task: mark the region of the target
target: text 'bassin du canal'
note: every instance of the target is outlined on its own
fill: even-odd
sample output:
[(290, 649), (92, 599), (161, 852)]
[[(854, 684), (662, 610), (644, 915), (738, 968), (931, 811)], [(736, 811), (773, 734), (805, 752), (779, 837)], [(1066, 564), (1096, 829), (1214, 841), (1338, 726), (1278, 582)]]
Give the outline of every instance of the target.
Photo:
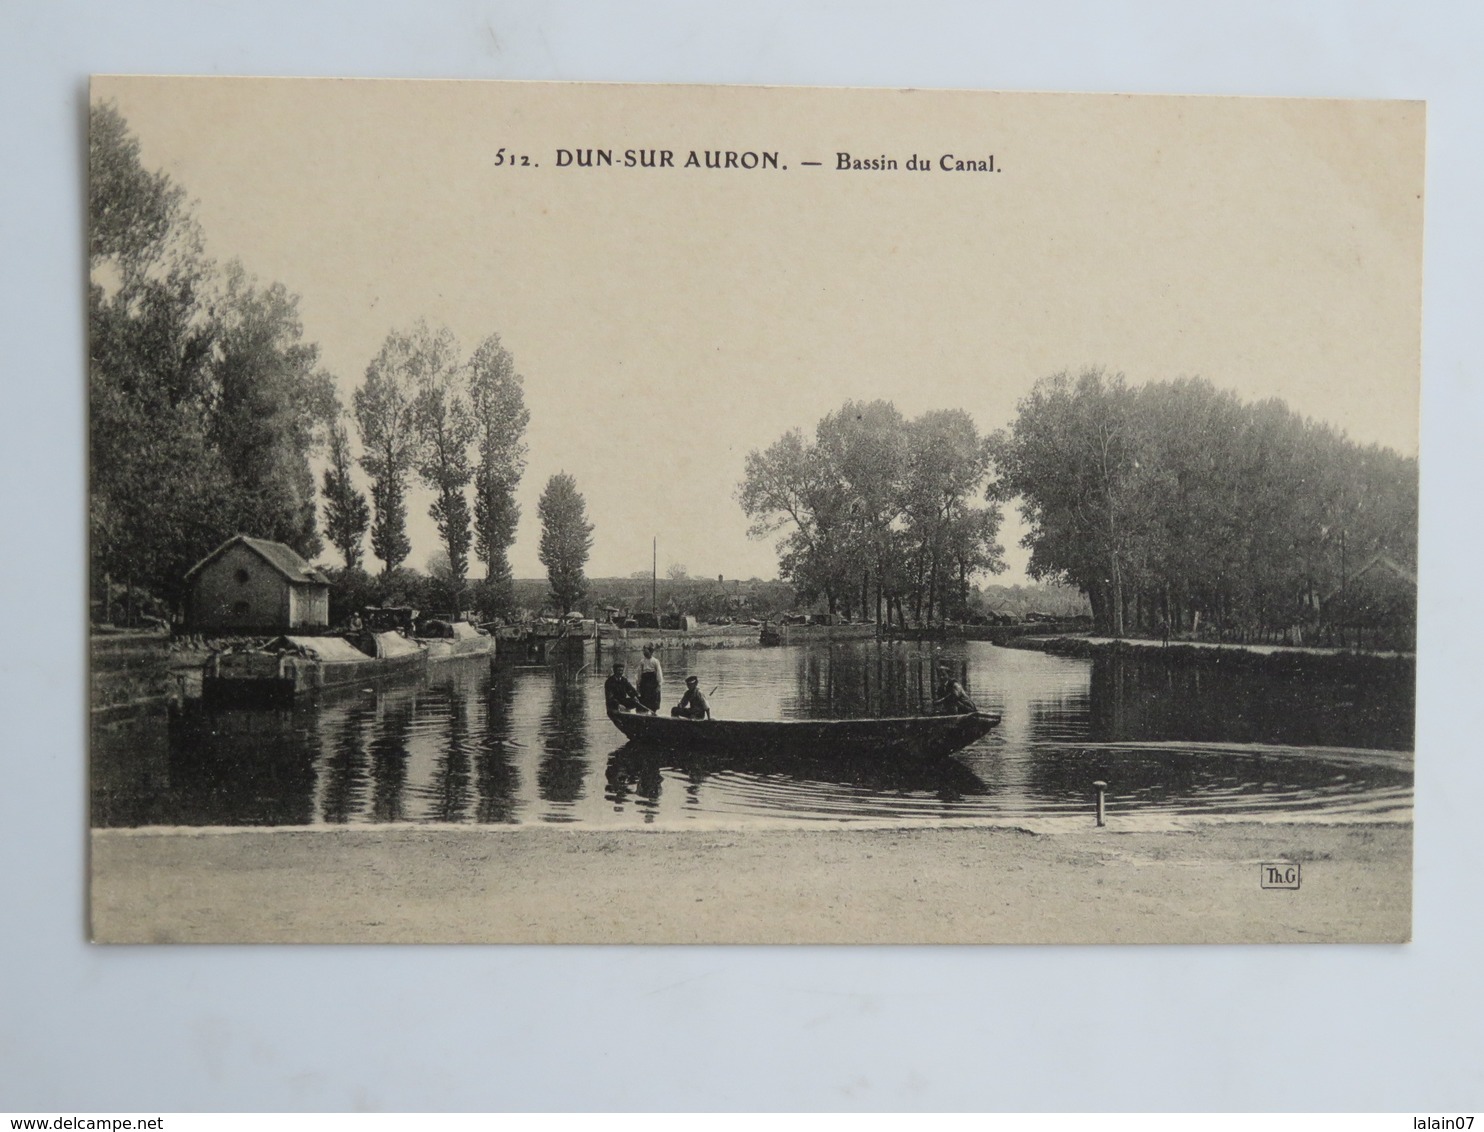
[[(553, 156), (556, 168), (685, 169), (756, 171), (785, 171), (790, 168), (778, 151), (754, 150), (681, 150), (650, 148), (616, 150), (601, 148), (557, 148)], [(995, 173), (1004, 171), (994, 154), (965, 155), (948, 153), (934, 155), (912, 154), (903, 158), (885, 154), (863, 157), (844, 151), (836, 151), (832, 160), (798, 160), (797, 167), (859, 172), (931, 171)], [(529, 154), (509, 152), (502, 147), (492, 161), (496, 166), (539, 167), (542, 163)]]

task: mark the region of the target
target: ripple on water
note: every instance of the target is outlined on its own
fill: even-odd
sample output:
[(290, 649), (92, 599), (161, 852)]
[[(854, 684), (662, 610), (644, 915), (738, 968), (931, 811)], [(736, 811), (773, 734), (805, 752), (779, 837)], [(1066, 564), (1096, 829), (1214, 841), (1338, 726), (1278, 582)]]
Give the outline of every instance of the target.
[(689, 670), (700, 675), (718, 713), (735, 718), (841, 718), (914, 713), (929, 695), (933, 663), (945, 663), (984, 707), (1002, 713), (1001, 728), (953, 757), (924, 762), (818, 759), (807, 753), (722, 759), (667, 757), (633, 751), (603, 715), (601, 672), (493, 670), (479, 662), (446, 666), (423, 686), (360, 691), (291, 710), (157, 712), (95, 726), (92, 759), (92, 816), (95, 825), (288, 825), (366, 823), (681, 825), (703, 821), (828, 823), (857, 821), (1004, 820), (1091, 813), (1094, 780), (1107, 781), (1109, 812), (1226, 816), (1403, 816), (1412, 808), (1411, 684), (1354, 687), (1344, 682), (1274, 683), (1255, 673), (1186, 673), (1128, 662), (1115, 666), (959, 641), (934, 655), (928, 646), (853, 644), (848, 646), (672, 653), (665, 658), (669, 699)]

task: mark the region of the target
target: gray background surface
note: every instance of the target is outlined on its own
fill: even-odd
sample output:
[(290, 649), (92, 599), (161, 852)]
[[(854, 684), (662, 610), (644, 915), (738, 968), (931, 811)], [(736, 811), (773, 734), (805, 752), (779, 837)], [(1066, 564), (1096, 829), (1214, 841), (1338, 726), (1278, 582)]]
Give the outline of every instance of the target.
[[(10, 638), (0, 660), (4, 789), (0, 793), (0, 1111), (658, 1108), (1198, 1109), (1465, 1110), (1484, 1102), (1484, 985), (1481, 932), (1479, 604), (1468, 584), (1477, 570), (1480, 317), (1484, 8), (1456, 4), (752, 4), (712, 13), (686, 4), (330, 3), (306, 12), (283, 0), (235, 6), (104, 2), (0, 6), (0, 343), (6, 430), (0, 449), (0, 578)], [(1424, 524), (1414, 944), (1404, 947), (980, 949), (92, 948), (84, 942), (86, 790), (83, 588), (85, 489), (84, 127), (89, 72), (519, 78), (1424, 98), (1430, 103), (1422, 468)]]

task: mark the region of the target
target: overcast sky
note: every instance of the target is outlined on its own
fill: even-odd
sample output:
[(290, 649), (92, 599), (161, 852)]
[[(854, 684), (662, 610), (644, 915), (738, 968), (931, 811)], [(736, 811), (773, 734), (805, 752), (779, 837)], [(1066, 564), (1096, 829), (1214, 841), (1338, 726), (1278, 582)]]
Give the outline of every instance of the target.
[[(499, 332), (525, 379), (530, 450), (513, 571), (538, 577), (536, 499), (553, 472), (574, 474), (596, 528), (590, 575), (622, 575), (649, 568), (651, 537), (659, 537), (659, 567), (684, 562), (693, 575), (775, 576), (773, 545), (749, 539), (734, 494), (747, 452), (813, 423), (848, 399), (891, 399), (905, 415), (961, 406), (987, 431), (1005, 426), (1036, 379), (1061, 370), (1101, 364), (1138, 382), (1198, 374), (1250, 398), (1276, 397), (1363, 440), (1417, 453), (1422, 109), (1414, 104), (856, 91), (270, 80), (99, 79), (93, 97), (114, 99), (140, 141), (145, 165), (166, 170), (190, 194), (213, 258), (240, 258), (250, 272), (299, 294), (306, 337), (317, 343), (346, 403), (387, 333), (422, 318), (451, 327), (468, 353), (485, 334)], [(777, 153), (778, 170), (684, 169), (690, 149)], [(423, 566), (438, 545), (425, 491), (409, 499), (414, 565)], [(560, 148), (612, 150), (613, 168), (558, 168)], [(672, 149), (676, 169), (624, 169), (628, 149)], [(897, 171), (838, 171), (838, 152), (899, 161)], [(997, 173), (943, 171), (945, 154), (995, 160)], [(1009, 523), (1010, 581), (1023, 580), (1018, 524)], [(530, 156), (533, 167), (496, 164), (500, 149)], [(905, 169), (914, 153), (932, 161), (931, 173)]]

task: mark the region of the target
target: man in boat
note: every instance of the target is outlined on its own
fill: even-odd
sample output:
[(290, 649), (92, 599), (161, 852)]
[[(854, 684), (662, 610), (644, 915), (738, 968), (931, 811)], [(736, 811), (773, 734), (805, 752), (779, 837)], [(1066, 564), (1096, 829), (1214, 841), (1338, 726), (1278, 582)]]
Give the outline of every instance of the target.
[(643, 650), (643, 658), (640, 663), (638, 694), (640, 702), (652, 712), (657, 712), (662, 704), (662, 692), (663, 672), (659, 660), (654, 655), (653, 645), (644, 645)]
[(935, 708), (942, 714), (972, 714), (977, 712), (978, 708), (968, 696), (962, 686), (948, 674), (946, 670), (940, 667), (939, 671), (940, 683), (938, 695), (934, 702)]
[(691, 675), (686, 678), (686, 690), (680, 701), (671, 711), (671, 717), (691, 719), (709, 719), (709, 705), (704, 695), (699, 690), (697, 676)]
[(612, 673), (605, 681), (604, 690), (607, 713), (611, 714), (623, 710), (635, 710), (645, 713), (649, 711), (641, 701), (638, 693), (626, 676), (624, 662), (618, 661), (613, 664)]

